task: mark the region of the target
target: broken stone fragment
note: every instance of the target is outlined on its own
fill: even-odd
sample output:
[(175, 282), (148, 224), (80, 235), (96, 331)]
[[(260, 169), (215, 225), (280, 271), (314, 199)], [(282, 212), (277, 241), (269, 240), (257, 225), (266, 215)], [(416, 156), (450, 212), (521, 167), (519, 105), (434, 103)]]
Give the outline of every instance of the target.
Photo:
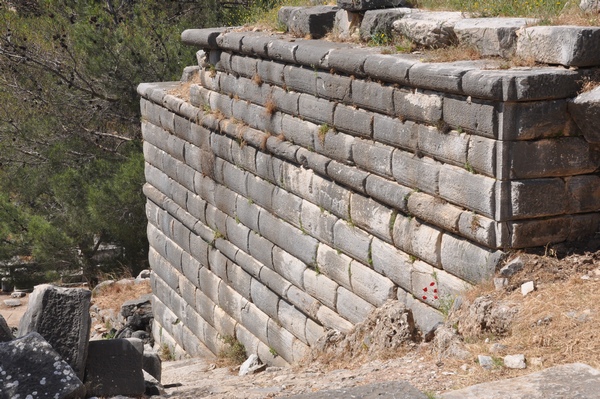
[(91, 296), (91, 292), (85, 289), (67, 288), (62, 288), (44, 284), (35, 287), (29, 299), (28, 307), (20, 322), (19, 329), (19, 338), (33, 331), (40, 333), (44, 338), (71, 366), (79, 378), (83, 380), (90, 331), (91, 319), (89, 312)]
[(525, 357), (523, 354), (519, 354), (515, 355), (508, 355), (504, 357), (504, 366), (508, 368), (515, 369), (524, 369), (526, 368)]
[(31, 332), (25, 336), (5, 343), (0, 343), (0, 398), (21, 398), (32, 397), (32, 392), (38, 392), (41, 396), (56, 399), (82, 397), (83, 384), (68, 363), (64, 361), (61, 357), (41, 335), (36, 332)]

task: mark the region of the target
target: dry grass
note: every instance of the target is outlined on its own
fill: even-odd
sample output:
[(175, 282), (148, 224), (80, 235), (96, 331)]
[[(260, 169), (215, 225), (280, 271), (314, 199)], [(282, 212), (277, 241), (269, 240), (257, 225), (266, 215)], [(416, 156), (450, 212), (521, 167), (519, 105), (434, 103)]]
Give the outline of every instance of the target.
[(118, 313), (123, 303), (129, 300), (135, 299), (141, 296), (152, 292), (149, 281), (144, 281), (138, 284), (133, 283), (129, 284), (121, 284), (117, 283), (101, 288), (93, 298), (93, 303), (102, 309), (111, 309)]
[(475, 48), (471, 46), (459, 45), (422, 51), (423, 56), (422, 59), (425, 62), (453, 62), (463, 60), (478, 60), (482, 59), (480, 52)]

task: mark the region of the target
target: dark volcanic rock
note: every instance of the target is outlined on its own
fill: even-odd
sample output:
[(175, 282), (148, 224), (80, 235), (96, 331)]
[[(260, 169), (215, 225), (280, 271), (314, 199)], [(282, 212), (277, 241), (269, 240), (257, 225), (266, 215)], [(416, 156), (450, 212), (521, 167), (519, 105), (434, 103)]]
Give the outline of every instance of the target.
[(0, 315), (0, 342), (4, 342), (12, 340), (14, 338), (12, 334), (11, 330), (2, 315)]

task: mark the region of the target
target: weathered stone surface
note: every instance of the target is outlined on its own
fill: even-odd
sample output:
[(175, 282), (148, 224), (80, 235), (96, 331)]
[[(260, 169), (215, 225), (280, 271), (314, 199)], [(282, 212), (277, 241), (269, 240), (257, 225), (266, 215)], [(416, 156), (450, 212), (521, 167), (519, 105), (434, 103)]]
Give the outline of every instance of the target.
[(291, 10), (287, 24), (290, 33), (299, 37), (310, 35), (312, 39), (319, 39), (328, 33), (333, 27), (336, 13), (338, 8), (334, 6), (316, 6), (314, 7), (308, 7), (298, 8)]
[(600, 65), (600, 28), (596, 27), (568, 26), (536, 26), (523, 29), (518, 36), (516, 54), (524, 58), (533, 57), (535, 61), (550, 64), (558, 64), (566, 66), (577, 66), (582, 67)]
[(337, 4), (340, 8), (353, 11), (360, 11), (377, 9), (395, 7), (410, 7), (412, 3), (406, 0), (360, 0), (356, 1), (348, 0), (337, 0)]
[(82, 397), (84, 393), (82, 390), (83, 384), (66, 361), (62, 360), (60, 356), (43, 337), (36, 332), (32, 332), (8, 342), (0, 343), (0, 393), (3, 398), (18, 398), (33, 397), (44, 394), (48, 397), (61, 399)]
[(600, 86), (590, 91), (580, 94), (576, 98), (569, 102), (568, 107), (569, 112), (582, 132), (586, 140), (591, 143), (600, 143), (600, 130), (596, 128), (600, 123)]
[(548, 399), (571, 398), (589, 399), (596, 398), (600, 385), (600, 371), (584, 364), (576, 363), (552, 367), (539, 372), (511, 379), (479, 384), (459, 390), (449, 392), (441, 395), (442, 399), (477, 399), (481, 398), (494, 399), (520, 399), (524, 397), (531, 399)]
[(367, 74), (373, 78), (393, 83), (404, 84), (408, 82), (408, 71), (413, 65), (419, 62), (419, 55), (403, 54), (390, 55), (376, 54), (368, 57), (363, 67), (366, 74)]
[(536, 21), (532, 19), (520, 18), (466, 18), (457, 22), (454, 27), (454, 31), (460, 43), (474, 47), (480, 52), (482, 56), (494, 56), (509, 57), (514, 53), (516, 45), (517, 34), (517, 30)]
[(360, 25), (359, 33), (362, 40), (370, 40), (374, 35), (379, 34), (391, 35), (394, 21), (395, 21), (414, 11), (413, 9), (402, 6), (398, 8), (372, 9), (366, 11)]
[(504, 366), (511, 369), (522, 369), (526, 368), (525, 357), (522, 353), (517, 355), (508, 355), (504, 357)]
[(342, 39), (347, 39), (351, 37), (355, 34), (359, 27), (361, 22), (362, 17), (359, 13), (343, 9), (339, 9), (336, 13), (334, 24), (333, 33), (337, 36)]
[(408, 14), (393, 23), (394, 30), (403, 35), (417, 44), (427, 47), (436, 48), (456, 43), (457, 38), (453, 28), (455, 24), (463, 18), (462, 12), (426, 12), (422, 11)]
[(56, 287), (47, 284), (36, 286), (29, 298), (28, 308), (20, 322), (19, 329), (19, 338), (33, 331), (38, 332), (71, 366), (79, 378), (83, 379), (87, 355), (91, 319), (89, 313), (91, 291), (83, 289), (72, 289)]
[(502, 251), (494, 251), (481, 247), (463, 239), (459, 239), (449, 234), (444, 234), (441, 243), (441, 263), (443, 268), (450, 273), (471, 283), (476, 284), (491, 279), (495, 272), (498, 264), (501, 260), (503, 255)]
[(89, 347), (89, 354), (86, 366), (86, 379), (85, 383), (88, 396), (108, 397), (117, 395), (130, 396), (139, 396), (144, 393), (145, 387), (142, 369), (144, 348), (141, 340), (133, 339), (117, 339), (109, 340), (91, 341)]

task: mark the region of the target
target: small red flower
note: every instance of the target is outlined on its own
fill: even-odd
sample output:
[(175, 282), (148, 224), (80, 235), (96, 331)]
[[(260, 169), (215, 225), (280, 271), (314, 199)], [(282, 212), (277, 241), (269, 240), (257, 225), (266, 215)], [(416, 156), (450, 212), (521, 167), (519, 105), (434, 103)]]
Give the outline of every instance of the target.
[(430, 286), (434, 286), (435, 284), (435, 282), (431, 282), (430, 285)]
[(428, 290), (428, 288), (426, 287), (422, 289), (424, 290), (422, 291), (427, 292)]
[(434, 300), (435, 298), (437, 301), (438, 297), (439, 296), (434, 296)]
[(436, 293), (439, 291), (436, 289), (435, 288), (433, 292)]
[(422, 296), (423, 300), (427, 300), (427, 296), (423, 296), (423, 298)]

